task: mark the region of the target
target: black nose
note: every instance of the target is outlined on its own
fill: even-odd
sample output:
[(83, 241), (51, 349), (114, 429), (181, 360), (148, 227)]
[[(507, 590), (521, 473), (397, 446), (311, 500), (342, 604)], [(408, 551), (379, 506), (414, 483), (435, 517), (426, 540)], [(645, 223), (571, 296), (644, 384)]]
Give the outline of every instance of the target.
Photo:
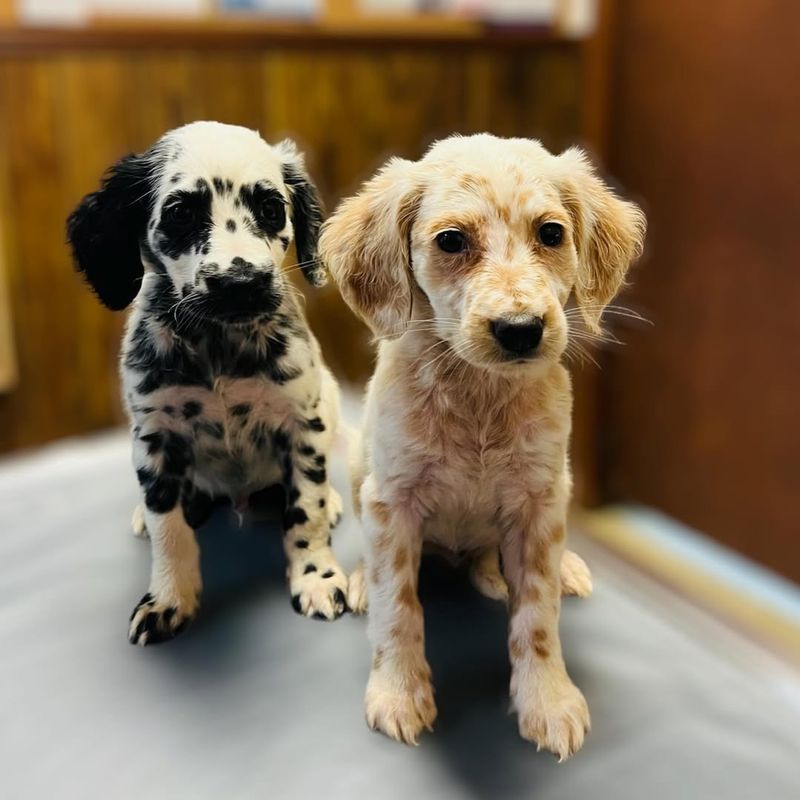
[(505, 351), (516, 356), (527, 356), (533, 353), (540, 343), (544, 332), (544, 320), (540, 317), (528, 317), (512, 321), (501, 319), (490, 321), (490, 328), (492, 335)]
[(272, 273), (260, 271), (245, 275), (230, 271), (226, 271), (206, 277), (205, 281), (209, 291), (215, 294), (238, 295), (246, 297), (252, 294), (262, 294), (270, 291), (272, 287)]

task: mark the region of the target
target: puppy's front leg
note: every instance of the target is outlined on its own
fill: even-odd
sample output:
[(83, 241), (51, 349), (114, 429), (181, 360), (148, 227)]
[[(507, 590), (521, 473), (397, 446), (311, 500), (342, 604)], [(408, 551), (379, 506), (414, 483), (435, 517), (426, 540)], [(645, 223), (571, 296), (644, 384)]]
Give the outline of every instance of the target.
[(330, 436), (323, 425), (296, 431), (290, 436), (279, 431), (275, 436), (276, 450), (281, 453), (283, 477), (287, 500), (287, 506), (284, 518), (284, 547), (288, 564), (288, 578), (293, 609), (301, 614), (318, 619), (332, 620), (342, 615), (347, 609), (347, 576), (339, 565), (331, 548), (330, 527), (337, 517), (331, 518), (331, 502), (338, 497), (328, 482), (326, 459)]
[(370, 727), (381, 731), (396, 740), (414, 745), (424, 727), (431, 731), (436, 715), (430, 671), (424, 652), (424, 628), (422, 608), (417, 597), (418, 574), (422, 545), (421, 522), (407, 506), (387, 504), (378, 498), (372, 478), (367, 478), (362, 489), (362, 521), (366, 544), (366, 566), (369, 585), (370, 607), (368, 619), (368, 630), (372, 648), (372, 665), (365, 698), (366, 717)]
[(139, 437), (134, 444), (134, 459), (144, 498), (143, 521), (150, 538), (152, 556), (151, 577), (148, 591), (134, 608), (129, 627), (129, 641), (134, 644), (147, 645), (171, 639), (183, 630), (196, 614), (201, 586), (199, 550), (192, 527), (185, 520), (183, 505), (197, 499), (186, 475), (192, 460), (190, 447), (183, 437), (168, 431), (157, 431)]
[(562, 655), (558, 628), (561, 592), (559, 571), (565, 540), (565, 503), (557, 499), (540, 497), (527, 499), (505, 519), (502, 544), (503, 566), (509, 588), (511, 609), (509, 650), (512, 668), (511, 687), (512, 702), (518, 714), (519, 729), (522, 736), (551, 751), (563, 760), (579, 750), (590, 725), (589, 711), (583, 696), (568, 676)]

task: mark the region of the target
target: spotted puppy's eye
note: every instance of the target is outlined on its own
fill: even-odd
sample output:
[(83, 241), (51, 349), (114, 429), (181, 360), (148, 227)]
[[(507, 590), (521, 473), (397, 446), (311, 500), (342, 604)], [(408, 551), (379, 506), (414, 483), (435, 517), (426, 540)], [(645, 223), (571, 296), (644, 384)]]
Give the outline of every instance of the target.
[(165, 207), (162, 214), (163, 221), (170, 226), (175, 227), (185, 227), (191, 225), (195, 219), (195, 209), (190, 205), (184, 202), (178, 200)]
[(564, 230), (561, 224), (554, 222), (545, 222), (538, 228), (538, 237), (541, 243), (548, 247), (554, 247), (560, 245), (563, 239)]
[(436, 243), (441, 250), (448, 253), (459, 253), (464, 251), (467, 245), (465, 236), (459, 231), (455, 229), (450, 229), (439, 233), (436, 237)]
[(267, 198), (259, 205), (258, 210), (259, 221), (264, 225), (277, 230), (284, 228), (286, 217), (285, 206), (282, 200), (275, 198)]

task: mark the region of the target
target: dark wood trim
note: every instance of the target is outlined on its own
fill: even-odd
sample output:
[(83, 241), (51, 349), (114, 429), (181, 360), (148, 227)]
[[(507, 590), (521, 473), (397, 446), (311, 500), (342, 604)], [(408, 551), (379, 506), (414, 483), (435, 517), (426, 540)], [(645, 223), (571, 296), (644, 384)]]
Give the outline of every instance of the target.
[(184, 49), (226, 49), (261, 48), (277, 45), (284, 47), (325, 47), (391, 45), (428, 48), (432, 45), (453, 47), (516, 48), (581, 44), (544, 28), (513, 28), (491, 27), (475, 21), (428, 19), (421, 23), (382, 21), (339, 23), (334, 24), (269, 21), (258, 19), (238, 18), (191, 21), (160, 21), (98, 22), (82, 28), (60, 28), (0, 26), (0, 54), (57, 50), (130, 50), (180, 47)]

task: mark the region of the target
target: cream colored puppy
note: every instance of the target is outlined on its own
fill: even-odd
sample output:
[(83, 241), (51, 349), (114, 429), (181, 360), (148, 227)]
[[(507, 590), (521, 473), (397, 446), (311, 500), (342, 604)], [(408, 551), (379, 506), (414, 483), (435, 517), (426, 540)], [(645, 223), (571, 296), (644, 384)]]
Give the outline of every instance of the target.
[(343, 202), (324, 230), (319, 247), (348, 304), (367, 322), (380, 340), (377, 367), (368, 391), (363, 461), (356, 469), (356, 488), (366, 540), (366, 577), (370, 606), (369, 631), (374, 656), (365, 698), (368, 723), (395, 739), (412, 742), (435, 721), (436, 711), (423, 640), (423, 614), (416, 593), (422, 542), (476, 555), (484, 563), (499, 546), (510, 605), (511, 696), (521, 735), (565, 759), (580, 748), (591, 721), (585, 700), (566, 672), (558, 632), (567, 504), (572, 490), (568, 456), (572, 404), (570, 378), (561, 361), (570, 340), (568, 299), (574, 294), (588, 328), (599, 332), (600, 317), (641, 249), (646, 221), (637, 206), (619, 199), (597, 178), (579, 149), (553, 156), (536, 141), (480, 135), (440, 140), (418, 163), (392, 158), (358, 195)]

